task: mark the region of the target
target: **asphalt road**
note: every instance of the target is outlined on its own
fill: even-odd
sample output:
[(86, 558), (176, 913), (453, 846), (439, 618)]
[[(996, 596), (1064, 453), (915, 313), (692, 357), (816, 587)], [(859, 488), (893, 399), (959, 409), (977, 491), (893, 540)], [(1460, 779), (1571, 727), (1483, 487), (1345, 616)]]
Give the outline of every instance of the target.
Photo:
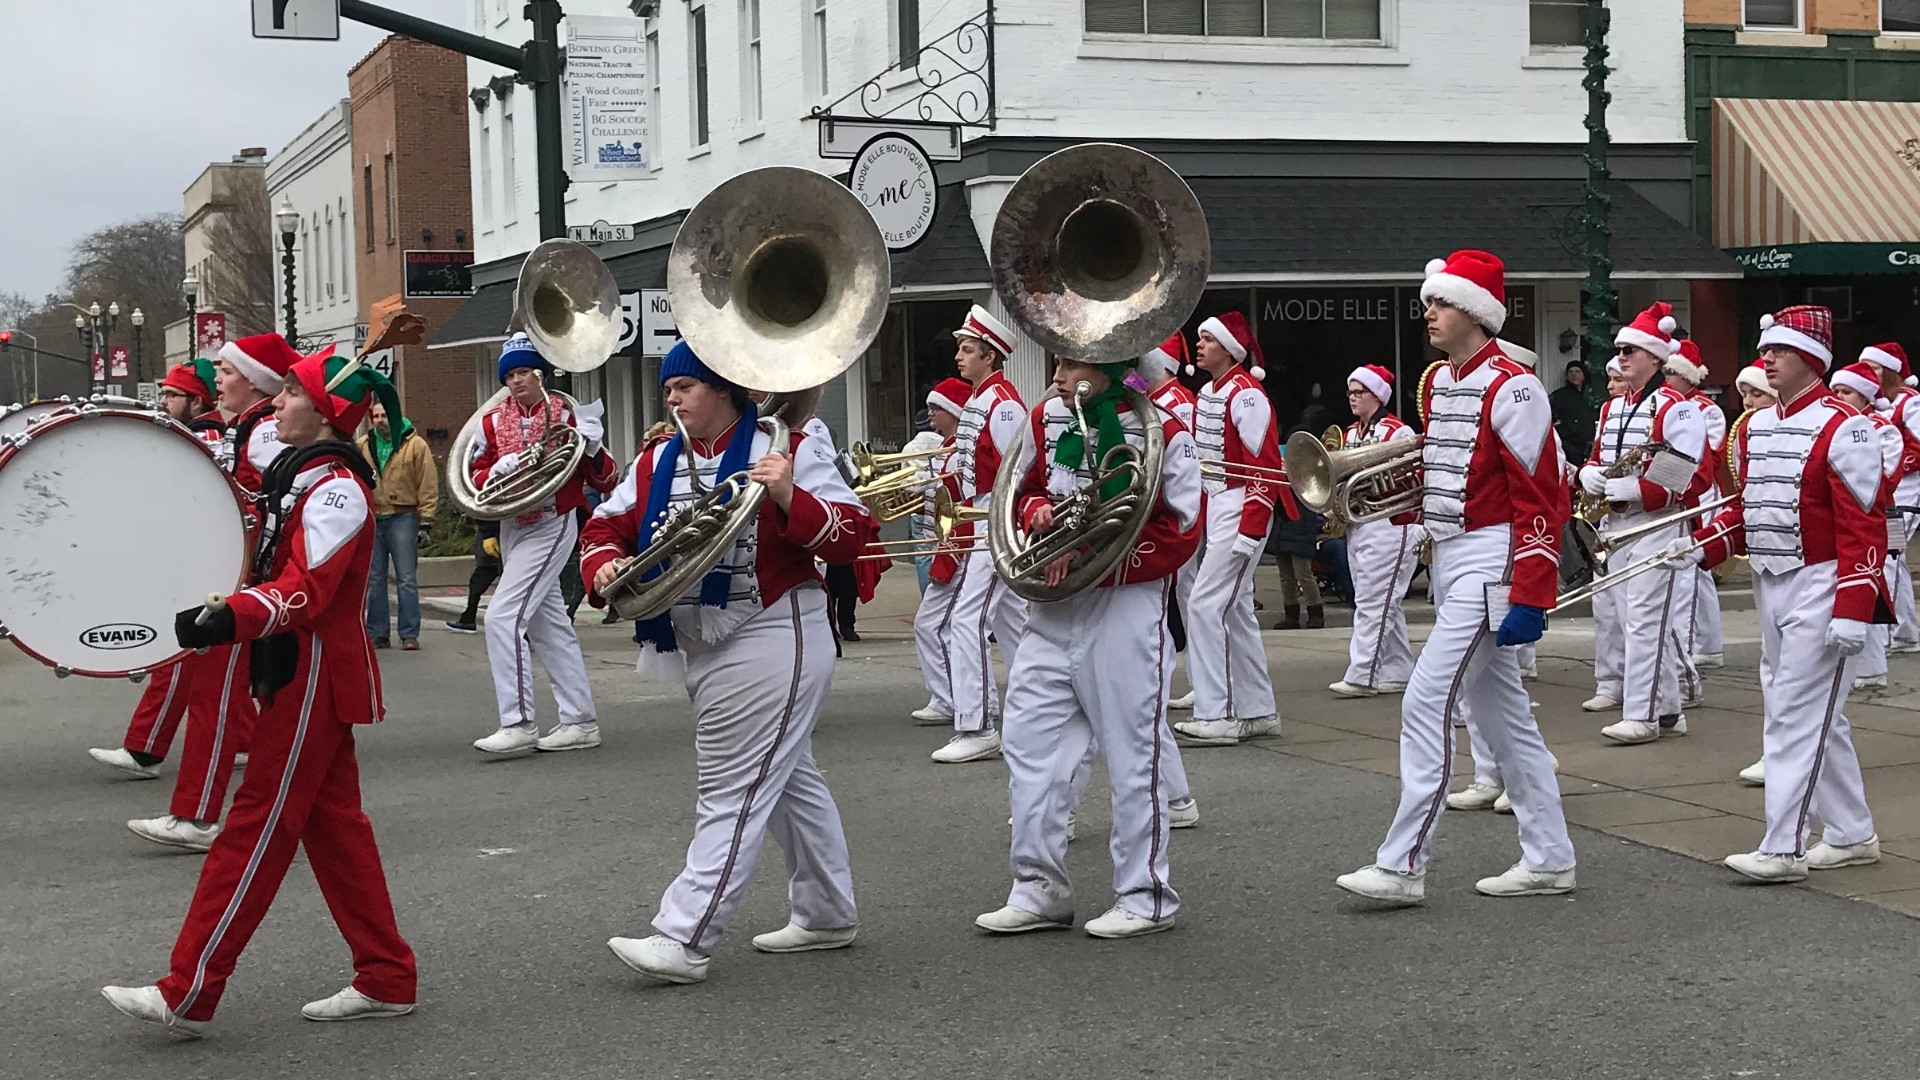
[[(942, 738), (904, 717), (922, 701), (907, 642), (874, 633), (842, 667), (815, 746), (846, 817), (863, 917), (859, 944), (839, 952), (763, 957), (746, 938), (785, 922), (783, 876), (772, 844), (706, 983), (692, 988), (644, 984), (604, 948), (609, 935), (642, 935), (689, 839), (693, 786), (689, 709), (679, 691), (639, 684), (619, 631), (584, 629), (607, 741), (601, 750), (514, 760), (485, 760), (466, 745), (492, 728), (492, 703), (480, 639), (429, 632), (421, 654), (383, 654), (392, 720), (360, 738), (366, 805), (379, 835), (402, 927), (420, 957), (421, 1009), (406, 1019), (335, 1025), (304, 1023), (297, 1008), (346, 984), (349, 960), (310, 877), (297, 865), (231, 983), (209, 1039), (185, 1043), (119, 1016), (96, 993), (100, 984), (150, 982), (161, 975), (201, 860), (140, 842), (120, 822), (163, 811), (170, 782), (121, 781), (85, 757), (88, 745), (115, 745), (137, 692), (127, 685), (60, 680), (0, 647), (0, 779), (9, 813), (0, 849), (0, 971), (6, 972), (0, 1076), (28, 1078), (495, 1077), (1214, 1077), (1911, 1077), (1920, 1071), (1919, 922), (1796, 887), (1750, 887), (1712, 866), (1579, 829), (1580, 891), (1566, 898), (1488, 900), (1470, 886), (1518, 857), (1510, 818), (1448, 814), (1425, 908), (1382, 912), (1333, 888), (1332, 877), (1369, 861), (1395, 797), (1391, 779), (1250, 747), (1188, 751), (1203, 823), (1174, 839), (1173, 878), (1186, 903), (1175, 932), (1119, 943), (1072, 933), (989, 940), (970, 921), (1003, 902), (1007, 883), (1004, 771), (994, 763), (935, 767), (925, 756)], [(1083, 921), (1106, 908), (1105, 793), (1096, 783), (1073, 852)], [(1312, 719), (1308, 687), (1282, 687), (1282, 709)]]

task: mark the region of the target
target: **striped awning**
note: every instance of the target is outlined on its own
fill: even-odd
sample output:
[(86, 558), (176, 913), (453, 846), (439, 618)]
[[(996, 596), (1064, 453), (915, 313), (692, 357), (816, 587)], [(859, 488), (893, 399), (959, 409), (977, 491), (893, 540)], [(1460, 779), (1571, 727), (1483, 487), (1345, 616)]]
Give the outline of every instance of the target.
[(1920, 241), (1920, 102), (1718, 98), (1713, 101), (1713, 166), (1714, 241), (1720, 248), (1750, 248), (1774, 245), (1850, 243), (1897, 244)]

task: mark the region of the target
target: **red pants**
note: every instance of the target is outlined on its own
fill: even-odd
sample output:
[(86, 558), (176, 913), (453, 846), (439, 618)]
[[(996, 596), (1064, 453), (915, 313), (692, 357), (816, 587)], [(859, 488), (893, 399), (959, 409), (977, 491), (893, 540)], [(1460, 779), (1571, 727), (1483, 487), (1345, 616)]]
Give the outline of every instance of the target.
[(166, 757), (181, 716), (191, 714), (169, 813), (179, 817), (202, 822), (218, 822), (237, 753), (244, 750), (256, 720), (256, 708), (248, 693), (245, 649), (231, 645), (190, 656), (176, 666), (153, 673), (133, 716), (123, 744), (126, 750)]
[(414, 955), (398, 931), (373, 831), (362, 810), (352, 726), (336, 719), (324, 693), (314, 700), (305, 670), (260, 717), (252, 739), (249, 764), (225, 826), (208, 854), (171, 961), (171, 973), (158, 984), (172, 1011), (190, 1020), (210, 1019), (240, 954), (266, 912), (301, 844), (333, 917), (351, 949), (356, 974), (352, 985), (368, 997), (391, 1003), (414, 1003), (416, 980)]

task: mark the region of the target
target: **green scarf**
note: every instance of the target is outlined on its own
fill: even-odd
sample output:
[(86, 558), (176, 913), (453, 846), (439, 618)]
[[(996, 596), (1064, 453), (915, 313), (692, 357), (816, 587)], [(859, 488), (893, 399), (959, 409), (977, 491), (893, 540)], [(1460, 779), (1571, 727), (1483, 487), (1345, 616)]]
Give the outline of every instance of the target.
[[(413, 426), (409, 420), (403, 417), (399, 421), (396, 435), (389, 437), (381, 435), (377, 428), (369, 428), (370, 442), (374, 452), (376, 473), (383, 475), (388, 463), (396, 448), (412, 430)], [(389, 429), (394, 431), (394, 426), (390, 420)]]
[[(1131, 362), (1099, 366), (1110, 378), (1109, 387), (1081, 402), (1081, 409), (1097, 429), (1096, 462), (1104, 461), (1109, 450), (1125, 443), (1124, 431), (1118, 416), (1118, 406), (1126, 397), (1126, 388), (1123, 382), (1126, 372), (1133, 368)], [(1085, 458), (1085, 435), (1069, 402), (1069, 425), (1058, 440), (1054, 462), (1074, 471), (1087, 466)], [(1112, 498), (1128, 488), (1128, 476), (1117, 473), (1102, 485), (1100, 495), (1102, 499)]]

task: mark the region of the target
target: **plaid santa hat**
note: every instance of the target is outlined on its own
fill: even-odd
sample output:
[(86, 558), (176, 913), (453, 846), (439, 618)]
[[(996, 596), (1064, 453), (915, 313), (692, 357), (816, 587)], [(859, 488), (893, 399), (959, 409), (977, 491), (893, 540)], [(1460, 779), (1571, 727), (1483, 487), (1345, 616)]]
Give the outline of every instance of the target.
[(1760, 321), (1762, 332), (1758, 343), (1761, 350), (1777, 345), (1792, 348), (1803, 355), (1823, 373), (1832, 365), (1833, 318), (1830, 309), (1815, 305), (1794, 305), (1770, 315), (1763, 315)]

